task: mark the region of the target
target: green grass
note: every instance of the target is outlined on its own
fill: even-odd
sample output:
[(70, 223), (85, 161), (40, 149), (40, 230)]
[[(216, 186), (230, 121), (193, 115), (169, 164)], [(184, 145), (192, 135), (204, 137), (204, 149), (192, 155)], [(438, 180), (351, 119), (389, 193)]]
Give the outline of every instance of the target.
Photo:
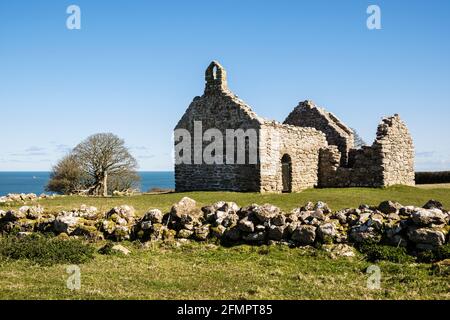
[[(147, 209), (158, 208), (164, 211), (169, 210), (172, 204), (178, 201), (184, 196), (192, 197), (201, 205), (207, 205), (220, 200), (233, 201), (242, 206), (254, 203), (271, 203), (287, 211), (304, 204), (308, 201), (326, 201), (333, 210), (337, 210), (349, 207), (356, 207), (361, 204), (378, 205), (381, 201), (388, 200), (397, 201), (405, 205), (416, 205), (421, 206), (431, 199), (440, 200), (446, 208), (450, 208), (450, 189), (446, 188), (426, 189), (401, 186), (385, 188), (362, 188), (332, 189), (309, 189), (299, 193), (281, 194), (240, 193), (232, 192), (194, 192), (159, 194), (151, 194), (127, 197), (93, 198), (72, 196), (68, 197), (61, 197), (53, 200), (49, 198), (38, 202), (48, 210), (55, 212), (75, 208), (83, 204), (95, 206), (102, 211), (106, 211), (115, 206), (124, 204), (133, 205), (139, 214), (143, 214)], [(4, 210), (9, 207), (4, 205), (0, 207)], [(13, 204), (12, 207), (19, 207), (19, 204)]]
[[(73, 292), (66, 288), (66, 265), (41, 266), (28, 260), (0, 260), (0, 299), (450, 299), (450, 281), (448, 277), (434, 274), (427, 263), (398, 263), (383, 261), (376, 263), (381, 269), (381, 290), (368, 290), (366, 268), (373, 263), (365, 261), (363, 255), (352, 258), (331, 259), (324, 251), (298, 248), (273, 247), (265, 248), (244, 246), (211, 248), (207, 243), (191, 244), (180, 247), (161, 247), (153, 242), (148, 249), (129, 243), (123, 243), (133, 251), (129, 256), (95, 254), (95, 259), (80, 265), (81, 271), (81, 289)], [(209, 204), (219, 200), (234, 201), (242, 206), (254, 203), (272, 203), (287, 211), (308, 201), (324, 200), (335, 210), (347, 207), (354, 207), (363, 203), (374, 205), (388, 199), (407, 205), (422, 205), (431, 198), (441, 201), (445, 207), (450, 208), (450, 189), (423, 189), (407, 187), (392, 187), (385, 189), (313, 189), (294, 194), (268, 194), (220, 192), (198, 192), (149, 195), (121, 198), (101, 198), (67, 197), (39, 201), (47, 210), (56, 211), (78, 207), (82, 204), (93, 205), (104, 211), (117, 205), (126, 204), (134, 206), (140, 215), (150, 208), (169, 209), (171, 205), (185, 196), (193, 198), (201, 205)], [(20, 204), (14, 204), (12, 208), (18, 208)], [(97, 249), (105, 243), (97, 243)]]
[(333, 260), (321, 251), (298, 248), (270, 247), (268, 251), (258, 247), (240, 246), (230, 248), (220, 247), (213, 248), (205, 244), (190, 244), (177, 248), (167, 248), (156, 246), (154, 248), (138, 249), (128, 243), (124, 244), (133, 250), (130, 256), (111, 255), (97, 255), (94, 261), (80, 265), (81, 273), (81, 290), (73, 291), (66, 288), (67, 274), (65, 265), (57, 265), (44, 268), (26, 261), (0, 262), (0, 299), (7, 299), (450, 299), (450, 284), (448, 278), (432, 274), (428, 264), (398, 264), (390, 262), (381, 262), (377, 264), (381, 269), (381, 290), (372, 290), (367, 288), (368, 275), (366, 270), (371, 264), (358, 257), (352, 259), (344, 258)]
[(27, 237), (21, 238), (10, 236), (0, 238), (0, 258), (15, 259), (15, 260), (26, 259), (41, 265), (51, 265), (61, 263), (83, 263), (93, 259), (94, 249), (89, 245), (84, 243), (80, 240), (73, 239), (63, 240), (56, 237), (48, 237), (36, 234)]

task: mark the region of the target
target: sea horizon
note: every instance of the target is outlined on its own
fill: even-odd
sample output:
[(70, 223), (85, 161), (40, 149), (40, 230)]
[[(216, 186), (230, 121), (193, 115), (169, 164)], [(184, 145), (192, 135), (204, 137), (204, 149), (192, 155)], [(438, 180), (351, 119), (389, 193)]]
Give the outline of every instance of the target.
[[(51, 171), (0, 171), (0, 196), (4, 196), (11, 193), (33, 193), (38, 195), (44, 193), (51, 194), (45, 191), (45, 187), (49, 179)], [(174, 178), (174, 171), (138, 171), (140, 178), (141, 176), (140, 189), (143, 193), (153, 188), (170, 189), (174, 189), (175, 185)]]

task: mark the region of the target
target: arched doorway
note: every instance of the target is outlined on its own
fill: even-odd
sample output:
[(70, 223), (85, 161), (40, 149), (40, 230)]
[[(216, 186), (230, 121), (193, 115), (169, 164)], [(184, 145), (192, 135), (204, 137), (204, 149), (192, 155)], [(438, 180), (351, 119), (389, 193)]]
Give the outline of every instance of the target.
[(292, 191), (292, 167), (291, 158), (288, 154), (284, 154), (281, 160), (282, 172), (282, 192), (284, 193), (288, 193)]

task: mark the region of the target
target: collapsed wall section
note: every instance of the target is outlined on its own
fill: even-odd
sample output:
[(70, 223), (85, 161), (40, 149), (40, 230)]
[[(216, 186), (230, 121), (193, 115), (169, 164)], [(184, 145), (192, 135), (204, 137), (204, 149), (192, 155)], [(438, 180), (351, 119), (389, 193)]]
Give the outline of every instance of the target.
[(397, 184), (408, 185), (414, 185), (414, 149), (412, 139), (405, 124), (397, 114), (391, 117), (384, 118), (378, 127), (377, 136), (372, 146), (365, 146), (360, 149), (349, 149), (348, 165), (344, 167), (341, 164), (341, 154), (336, 146), (331, 146), (320, 151), (319, 170), (319, 187), (383, 187)]

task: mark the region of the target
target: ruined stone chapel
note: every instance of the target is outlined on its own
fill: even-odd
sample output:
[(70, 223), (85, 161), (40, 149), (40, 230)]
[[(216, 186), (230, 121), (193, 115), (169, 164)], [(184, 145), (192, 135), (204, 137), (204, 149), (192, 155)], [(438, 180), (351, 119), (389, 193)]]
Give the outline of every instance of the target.
[[(186, 162), (175, 164), (175, 175), (176, 191), (217, 190), (266, 192), (295, 192), (314, 187), (381, 187), (399, 184), (404, 185), (414, 185), (414, 151), (413, 142), (407, 127), (397, 114), (383, 119), (378, 127), (376, 138), (371, 146), (354, 147), (354, 132), (334, 115), (317, 106), (311, 101), (303, 101), (290, 113), (283, 123), (267, 120), (257, 115), (251, 108), (228, 89), (225, 69), (217, 62), (213, 61), (206, 70), (206, 81), (204, 94), (200, 97), (196, 96), (174, 129), (184, 129), (194, 136), (194, 122), (199, 121), (202, 125), (202, 133), (211, 128), (220, 130), (225, 138), (226, 129), (252, 129), (257, 132), (256, 163), (230, 164), (225, 161), (213, 164)], [(203, 141), (204, 146), (208, 145), (209, 141)], [(180, 141), (175, 140), (175, 146)], [(246, 145), (246, 152), (250, 151)], [(194, 146), (191, 153), (195, 153)]]

